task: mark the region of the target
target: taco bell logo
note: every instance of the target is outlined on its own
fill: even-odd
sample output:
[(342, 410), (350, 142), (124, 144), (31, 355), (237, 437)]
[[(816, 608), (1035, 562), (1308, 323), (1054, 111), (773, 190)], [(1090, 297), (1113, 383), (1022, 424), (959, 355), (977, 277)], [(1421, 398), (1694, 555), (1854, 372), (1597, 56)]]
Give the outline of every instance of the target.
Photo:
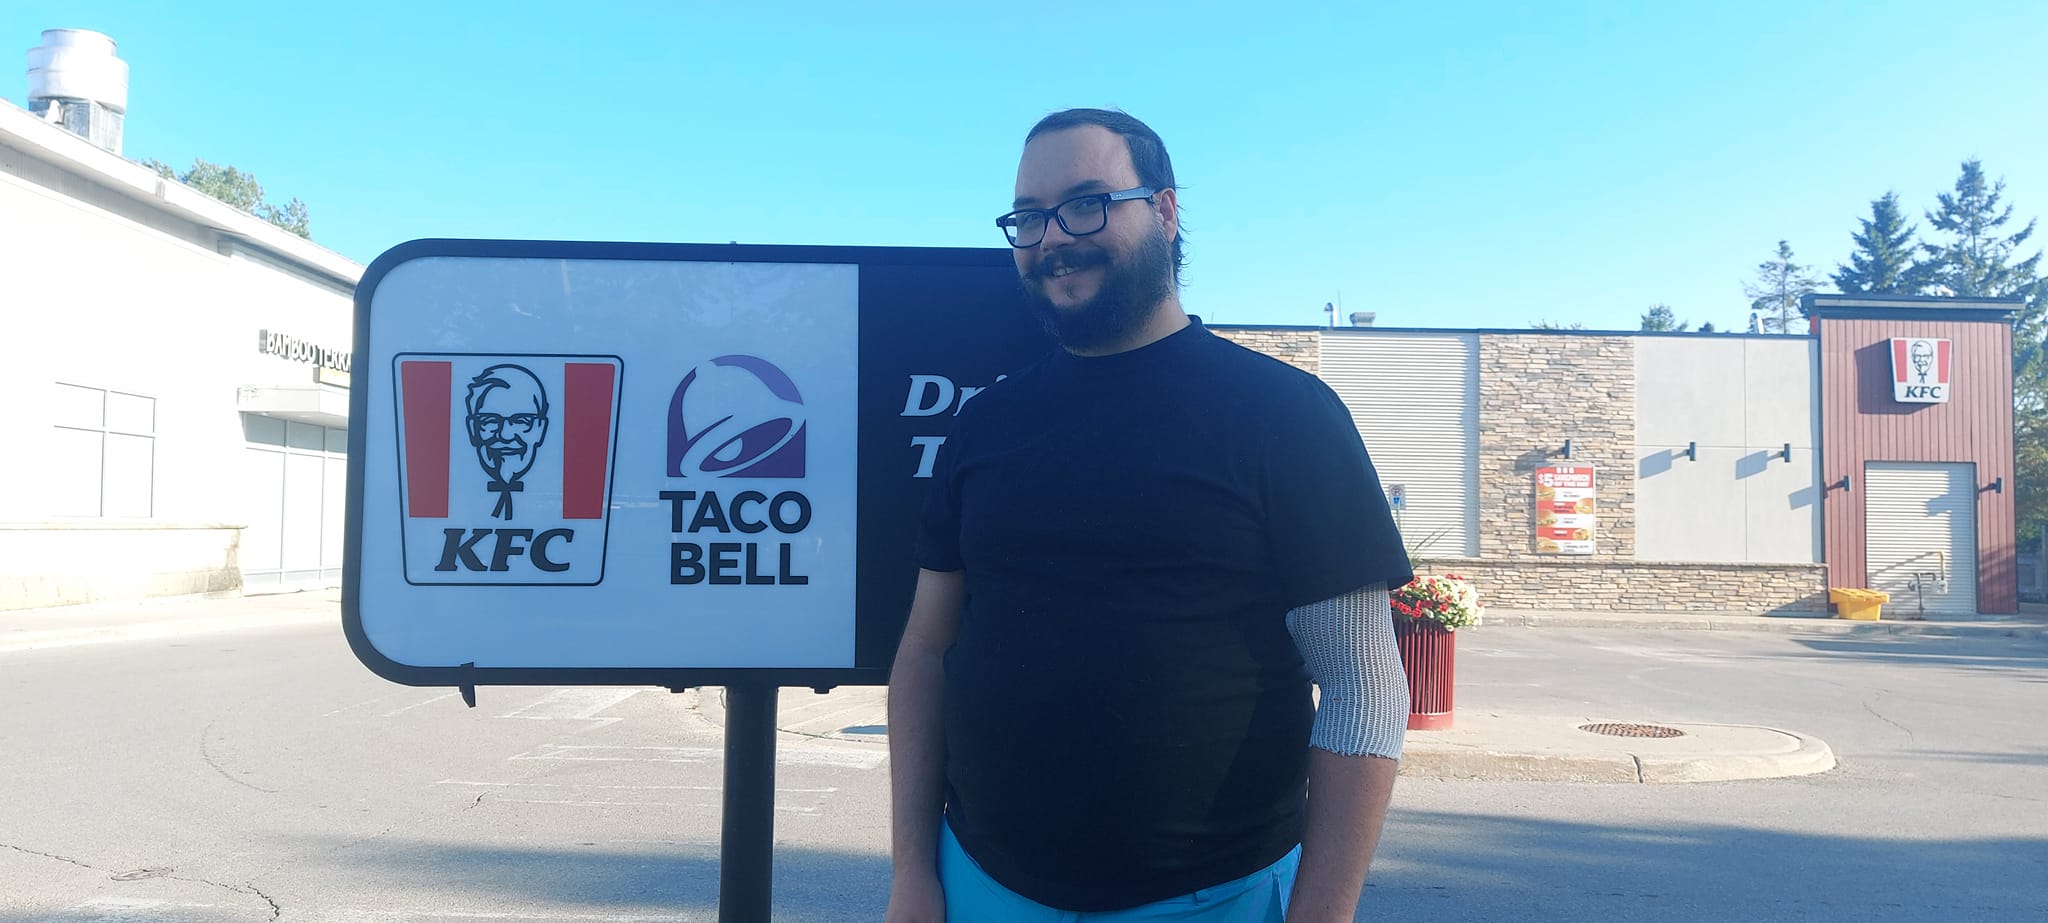
[(410, 583), (448, 585), (595, 585), (603, 576), (622, 365), (618, 358), (605, 356), (489, 356), (405, 354), (396, 358), (401, 500), (406, 576)]
[(754, 356), (730, 355), (714, 359), (689, 371), (675, 389), (668, 410), (666, 475), (677, 478), (804, 478), (806, 470), (806, 420), (804, 403), (792, 379), (774, 364)]

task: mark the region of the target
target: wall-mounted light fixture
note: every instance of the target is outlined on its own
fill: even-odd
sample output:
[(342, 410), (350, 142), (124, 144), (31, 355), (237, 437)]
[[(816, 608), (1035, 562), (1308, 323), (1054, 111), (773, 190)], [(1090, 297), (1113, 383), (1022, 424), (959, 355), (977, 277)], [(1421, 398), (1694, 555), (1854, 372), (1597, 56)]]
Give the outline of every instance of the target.
[(1696, 441), (1690, 441), (1684, 453), (1689, 460), (1697, 462), (1697, 445)]
[(2003, 494), (2004, 478), (2001, 476), (1988, 485), (1980, 489), (1980, 493), (1986, 491)]
[(1563, 443), (1562, 452), (1562, 457), (1566, 459), (1570, 459), (1572, 455), (1572, 439), (1566, 438)]
[(1780, 453), (1775, 453), (1784, 459), (1788, 463), (1792, 461), (1791, 452), (1792, 454), (1792, 447), (1790, 443), (1785, 443)]
[(1851, 481), (1850, 476), (1845, 474), (1839, 481), (1827, 485), (1826, 490), (1840, 490), (1847, 491), (1851, 489)]

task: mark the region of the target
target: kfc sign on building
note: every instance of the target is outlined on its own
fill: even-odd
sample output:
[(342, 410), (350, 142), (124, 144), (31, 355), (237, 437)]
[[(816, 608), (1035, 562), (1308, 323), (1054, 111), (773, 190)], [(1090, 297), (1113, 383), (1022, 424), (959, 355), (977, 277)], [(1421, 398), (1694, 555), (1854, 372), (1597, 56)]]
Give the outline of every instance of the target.
[(1953, 370), (1952, 340), (1923, 338), (1892, 338), (1890, 342), (1895, 400), (1904, 403), (1948, 403)]

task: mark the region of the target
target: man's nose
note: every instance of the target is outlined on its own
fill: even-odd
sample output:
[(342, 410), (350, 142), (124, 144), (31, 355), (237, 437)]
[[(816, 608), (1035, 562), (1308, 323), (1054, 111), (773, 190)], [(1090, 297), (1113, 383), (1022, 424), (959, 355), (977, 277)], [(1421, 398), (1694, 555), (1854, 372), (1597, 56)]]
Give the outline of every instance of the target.
[(1044, 235), (1036, 248), (1042, 253), (1047, 253), (1054, 249), (1071, 243), (1075, 240), (1074, 236), (1067, 233), (1057, 220), (1047, 220)]

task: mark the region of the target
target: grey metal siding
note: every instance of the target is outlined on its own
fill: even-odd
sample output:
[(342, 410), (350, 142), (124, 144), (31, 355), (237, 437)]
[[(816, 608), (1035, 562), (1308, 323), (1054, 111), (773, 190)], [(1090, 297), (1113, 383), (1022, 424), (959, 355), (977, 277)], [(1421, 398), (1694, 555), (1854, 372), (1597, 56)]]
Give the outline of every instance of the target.
[(1644, 337), (1637, 339), (1636, 464), (1637, 559), (1649, 561), (1807, 563), (1820, 559), (1820, 500), (1814, 396), (1817, 390), (1817, 350), (1814, 341), (1798, 338), (1758, 341), (1720, 338)]
[(1384, 484), (1405, 486), (1405, 508), (1399, 513), (1404, 537), (1413, 545), (1429, 542), (1421, 551), (1426, 556), (1476, 556), (1478, 552), (1477, 336), (1325, 332), (1321, 345), (1321, 376), (1347, 405)]

